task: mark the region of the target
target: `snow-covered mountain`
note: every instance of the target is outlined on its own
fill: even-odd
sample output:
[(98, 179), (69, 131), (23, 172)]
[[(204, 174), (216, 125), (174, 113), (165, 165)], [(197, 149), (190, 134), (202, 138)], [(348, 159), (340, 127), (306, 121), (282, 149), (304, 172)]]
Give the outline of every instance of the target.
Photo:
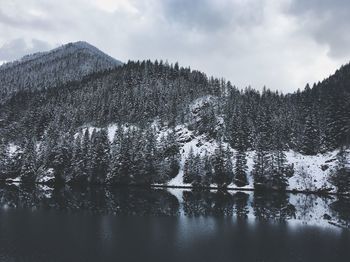
[(66, 183), (158, 184), (201, 187), (216, 186), (221, 188), (234, 187), (249, 189), (256, 188), (303, 190), (329, 192), (350, 193), (349, 166), (350, 117), (350, 65), (344, 66), (329, 78), (311, 87), (307, 85), (305, 90), (285, 95), (265, 89), (261, 92), (250, 88), (241, 90), (222, 79), (207, 77), (204, 73), (161, 61), (130, 61), (123, 65), (85, 42), (66, 45), (46, 53), (40, 53), (25, 57), (19, 61), (0, 66), (0, 79), (3, 103), (0, 103), (0, 180), (12, 179), (43, 183), (54, 181)]
[(80, 81), (83, 77), (93, 73), (102, 71), (122, 65), (121, 62), (109, 56), (90, 44), (80, 41), (81, 42), (70, 43), (47, 52), (41, 52), (25, 56), (20, 60), (4, 64), (0, 66), (0, 101), (11, 95), (12, 93), (25, 90), (38, 90), (51, 88), (72, 81)]

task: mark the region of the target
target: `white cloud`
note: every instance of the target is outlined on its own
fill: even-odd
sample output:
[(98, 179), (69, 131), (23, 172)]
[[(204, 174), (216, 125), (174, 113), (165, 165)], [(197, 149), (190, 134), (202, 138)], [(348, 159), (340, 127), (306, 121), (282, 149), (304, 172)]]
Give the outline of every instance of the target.
[(110, 12), (114, 12), (118, 10), (121, 10), (132, 13), (138, 13), (138, 9), (133, 6), (130, 0), (90, 0), (92, 4), (98, 8), (102, 9), (103, 11)]

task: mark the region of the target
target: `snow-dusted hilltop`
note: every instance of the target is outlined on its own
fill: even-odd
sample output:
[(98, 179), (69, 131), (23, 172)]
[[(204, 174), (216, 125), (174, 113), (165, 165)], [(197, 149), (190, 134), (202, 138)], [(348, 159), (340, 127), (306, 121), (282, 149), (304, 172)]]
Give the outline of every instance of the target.
[(80, 81), (83, 77), (92, 73), (99, 72), (108, 69), (114, 68), (123, 64), (119, 61), (114, 59), (88, 43), (80, 41), (81, 42), (70, 43), (47, 52), (41, 52), (25, 56), (20, 60), (4, 64), (0, 68), (0, 101), (7, 97), (12, 93), (24, 90), (38, 90), (51, 88), (72, 81)]

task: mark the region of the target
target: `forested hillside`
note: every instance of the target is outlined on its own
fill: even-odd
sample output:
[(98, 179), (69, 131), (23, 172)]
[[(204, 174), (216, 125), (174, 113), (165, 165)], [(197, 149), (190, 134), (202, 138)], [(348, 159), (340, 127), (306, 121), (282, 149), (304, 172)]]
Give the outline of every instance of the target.
[[(334, 173), (344, 173), (341, 185), (349, 184), (347, 188), (340, 190), (346, 192), (350, 186), (345, 146), (349, 144), (350, 118), (350, 65), (344, 66), (328, 79), (291, 94), (282, 94), (265, 89), (259, 92), (249, 87), (241, 90), (229, 82), (222, 79), (211, 78), (200, 72), (161, 61), (130, 61), (118, 67), (104, 66), (91, 67), (90, 74), (80, 74), (82, 79), (52, 83), (44, 78), (34, 82), (42, 84), (34, 88), (25, 84), (10, 96), (8, 90), (14, 89), (8, 81), (0, 81), (0, 90), (8, 99), (0, 107), (0, 134), (2, 139), (0, 150), (2, 167), (0, 172), (3, 178), (19, 177), (29, 182), (37, 181), (43, 173), (52, 172), (57, 181), (83, 183), (166, 183), (178, 175), (178, 171), (183, 172), (183, 182), (197, 186), (215, 185), (224, 187), (232, 183), (239, 187), (248, 185), (248, 152), (254, 152), (254, 168), (250, 171), (256, 187), (284, 189), (288, 186), (288, 180), (295, 172), (293, 165), (287, 164), (286, 153), (288, 149), (309, 157), (342, 148), (344, 168), (335, 168)], [(194, 150), (185, 150), (192, 141), (199, 141), (195, 146), (199, 147), (209, 142), (208, 151), (200, 155)], [(0, 79), (7, 79), (7, 75), (0, 70)], [(113, 135), (106, 127), (114, 124)], [(76, 64), (80, 59), (72, 59)], [(79, 57), (74, 51), (72, 56)]]
[(76, 42), (67, 44), (48, 52), (37, 53), (32, 55), (28, 55), (17, 61), (5, 64), (0, 67), (0, 103), (14, 93), (23, 90), (29, 91), (38, 90), (55, 87), (71, 81), (80, 81), (84, 76), (97, 71), (113, 68), (122, 64), (122, 63), (105, 54), (93, 46), (85, 42)]

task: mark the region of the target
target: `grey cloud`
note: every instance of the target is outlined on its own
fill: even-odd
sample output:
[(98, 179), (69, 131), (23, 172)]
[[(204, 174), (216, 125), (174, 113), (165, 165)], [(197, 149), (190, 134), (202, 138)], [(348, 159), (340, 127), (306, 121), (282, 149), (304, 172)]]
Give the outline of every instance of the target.
[(29, 46), (27, 43), (23, 38), (18, 38), (6, 43), (2, 46), (0, 48), (0, 60), (5, 61), (11, 61), (20, 58), (25, 55), (37, 52), (49, 50), (49, 49), (53, 47), (46, 42), (40, 40), (34, 39), (31, 40), (31, 44)]
[(193, 29), (202, 31), (211, 32), (219, 31), (229, 29), (231, 30), (237, 27), (245, 27), (255, 25), (261, 22), (263, 14), (262, 11), (262, 1), (235, 1), (221, 0), (217, 1), (205, 0), (165, 0), (160, 2), (164, 12), (164, 16), (171, 22)]
[[(142, 59), (163, 59), (206, 72), (207, 74), (225, 78), (242, 88), (249, 84), (258, 89), (265, 85), (269, 88), (290, 91), (304, 87), (306, 82), (315, 82), (327, 76), (343, 63), (346, 50), (347, 36), (343, 32), (349, 27), (345, 13), (348, 8), (346, 2), (339, 2), (341, 7), (331, 6), (334, 1), (268, 0), (123, 0), (125, 5), (110, 12), (101, 7), (104, 1), (98, 0), (62, 0), (58, 1), (36, 0), (0, 0), (0, 43), (7, 43), (0, 48), (0, 60), (11, 60), (36, 51), (43, 51), (49, 49), (46, 41), (52, 45), (82, 40), (86, 41), (122, 61)], [(335, 15), (344, 22), (334, 27)], [(326, 54), (327, 46), (331, 46), (330, 56)], [(44, 40), (38, 43), (32, 38)], [(327, 31), (323, 36), (322, 26)]]
[(302, 21), (305, 33), (310, 34), (315, 40), (321, 44), (325, 44), (329, 46), (329, 55), (337, 58), (350, 55), (350, 38), (349, 34), (350, 22), (350, 1), (346, 0), (294, 0), (288, 8), (287, 12), (295, 16)]
[(30, 16), (19, 16), (21, 17), (12, 16), (5, 14), (0, 8), (0, 24), (6, 25), (7, 26), (23, 28), (35, 28), (36, 30), (40, 29), (45, 30), (50, 30), (54, 28), (53, 24), (48, 21), (44, 19), (34, 17)]

